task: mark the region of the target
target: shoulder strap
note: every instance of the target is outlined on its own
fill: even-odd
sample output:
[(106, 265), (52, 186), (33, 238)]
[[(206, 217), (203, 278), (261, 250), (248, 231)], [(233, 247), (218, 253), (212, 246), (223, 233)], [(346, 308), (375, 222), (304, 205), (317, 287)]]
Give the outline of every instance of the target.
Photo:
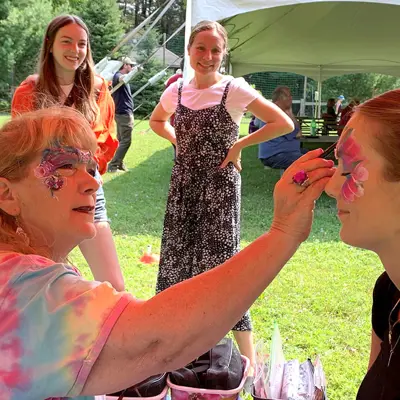
[(181, 100), (183, 84), (183, 79), (178, 81), (178, 105), (182, 104), (181, 103)]
[(225, 106), (227, 98), (228, 93), (229, 91), (230, 85), (233, 79), (232, 79), (230, 80), (229, 80), (225, 87), (221, 102), (222, 105)]

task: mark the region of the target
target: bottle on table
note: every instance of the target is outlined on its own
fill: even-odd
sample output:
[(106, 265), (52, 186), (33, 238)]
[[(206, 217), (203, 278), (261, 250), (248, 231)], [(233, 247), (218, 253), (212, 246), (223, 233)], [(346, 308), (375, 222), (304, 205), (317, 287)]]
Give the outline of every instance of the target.
[(316, 136), (317, 134), (317, 125), (315, 119), (312, 119), (311, 124), (311, 131), (310, 129), (311, 136)]

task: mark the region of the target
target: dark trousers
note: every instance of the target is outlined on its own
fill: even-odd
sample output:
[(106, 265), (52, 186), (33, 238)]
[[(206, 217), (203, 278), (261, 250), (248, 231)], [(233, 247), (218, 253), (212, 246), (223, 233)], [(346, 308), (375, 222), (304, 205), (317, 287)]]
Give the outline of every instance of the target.
[(127, 152), (131, 145), (132, 137), (133, 124), (134, 120), (133, 115), (129, 114), (116, 114), (115, 118), (117, 126), (117, 138), (119, 142), (119, 145), (115, 154), (109, 165), (110, 168), (117, 168), (121, 166)]
[(292, 152), (285, 152), (279, 153), (275, 155), (265, 159), (260, 159), (264, 165), (274, 169), (286, 169), (295, 161), (309, 150), (302, 148), (298, 151)]

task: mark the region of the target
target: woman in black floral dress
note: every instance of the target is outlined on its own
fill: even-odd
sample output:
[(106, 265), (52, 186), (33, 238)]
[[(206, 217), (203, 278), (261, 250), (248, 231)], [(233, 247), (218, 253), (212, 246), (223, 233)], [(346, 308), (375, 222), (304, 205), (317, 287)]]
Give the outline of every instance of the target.
[[(240, 250), (240, 204), (241, 172), (240, 157), (242, 148), (285, 134), (293, 130), (292, 121), (277, 107), (265, 99), (242, 78), (221, 75), (218, 71), (227, 49), (227, 33), (221, 25), (215, 22), (203, 21), (195, 27), (190, 38), (188, 47), (190, 62), (196, 76), (187, 84), (180, 80), (169, 87), (164, 93), (150, 120), (150, 125), (156, 133), (172, 142), (177, 148), (176, 163), (173, 167), (163, 231), (160, 262), (157, 285), (157, 292), (208, 270), (224, 262)], [(233, 329), (240, 351), (254, 362), (254, 352), (250, 317), (247, 312)], [(239, 127), (242, 116), (246, 109), (268, 123), (264, 128), (251, 135), (239, 139)], [(175, 112), (175, 128), (168, 123), (169, 116)], [(224, 307), (223, 303), (215, 307)]]

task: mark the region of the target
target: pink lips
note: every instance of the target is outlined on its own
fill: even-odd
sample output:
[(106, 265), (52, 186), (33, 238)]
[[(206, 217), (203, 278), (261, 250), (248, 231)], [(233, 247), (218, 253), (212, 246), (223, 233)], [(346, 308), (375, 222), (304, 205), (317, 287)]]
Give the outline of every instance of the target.
[(338, 209), (337, 214), (340, 218), (340, 216), (351, 214), (349, 213), (351, 212), (347, 211), (344, 210)]
[(73, 209), (73, 211), (75, 211), (88, 214), (92, 214), (94, 210), (95, 207), (93, 206), (81, 206), (83, 207), (78, 207)]

